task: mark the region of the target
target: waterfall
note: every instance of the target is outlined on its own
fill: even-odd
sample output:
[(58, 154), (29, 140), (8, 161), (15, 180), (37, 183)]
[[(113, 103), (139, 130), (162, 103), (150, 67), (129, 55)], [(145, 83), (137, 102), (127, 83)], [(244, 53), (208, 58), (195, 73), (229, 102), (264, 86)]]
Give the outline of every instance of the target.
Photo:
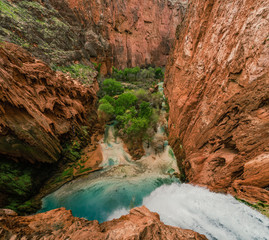
[[(186, 229), (190, 229), (206, 235), (209, 239), (216, 240), (268, 240), (269, 234), (269, 219), (251, 208), (235, 200), (232, 196), (211, 192), (207, 189), (187, 184), (179, 184), (173, 183), (171, 186), (165, 185), (158, 188), (148, 196), (144, 198), (142, 204), (149, 208), (150, 210), (159, 214), (162, 221), (166, 224), (179, 227)], [(127, 209), (122, 208), (117, 210), (108, 217), (108, 220), (115, 218), (127, 213)]]
[[(145, 205), (152, 211), (159, 213), (162, 221), (166, 224), (196, 231), (206, 235), (209, 239), (230, 240), (269, 240), (269, 219), (244, 204), (237, 201), (231, 196), (211, 192), (207, 189), (187, 184), (181, 184), (175, 176), (179, 176), (179, 171), (174, 153), (169, 145), (164, 130), (167, 123), (165, 116), (165, 105), (164, 103), (155, 137), (153, 146), (148, 146), (144, 143), (145, 155), (140, 160), (134, 161), (125, 148), (122, 140), (116, 137), (114, 123), (107, 126), (104, 137), (100, 142), (103, 154), (102, 171), (91, 174), (86, 177), (72, 181), (44, 198), (41, 212), (60, 207), (65, 207), (72, 210), (74, 216), (87, 218), (89, 220), (107, 221), (128, 213), (131, 207)], [(159, 91), (162, 92), (163, 86), (159, 83)]]

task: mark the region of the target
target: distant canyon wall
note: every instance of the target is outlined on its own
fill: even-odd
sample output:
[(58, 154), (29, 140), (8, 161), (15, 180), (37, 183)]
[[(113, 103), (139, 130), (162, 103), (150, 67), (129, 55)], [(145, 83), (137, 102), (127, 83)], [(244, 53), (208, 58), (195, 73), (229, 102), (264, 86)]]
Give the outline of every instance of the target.
[(53, 63), (59, 65), (66, 65), (78, 61), (86, 63), (89, 61), (94, 61), (102, 64), (102, 73), (106, 73), (110, 71), (113, 66), (120, 68), (151, 65), (160, 66), (165, 66), (173, 42), (177, 27), (181, 23), (186, 10), (187, 4), (187, 0), (151, 0), (147, 1), (139, 0), (114, 0), (110, 1), (104, 0), (43, 0), (31, 1), (1, 0), (4, 7), (0, 15), (1, 26), (0, 29), (0, 37), (4, 40), (13, 42), (22, 46), (31, 52), (36, 56), (49, 63)]
[(175, 47), (168, 63), (165, 81), (165, 91), (170, 108), (169, 130), (171, 143), (179, 161), (181, 168), (185, 170), (186, 178), (189, 182), (208, 187), (214, 191), (227, 192), (251, 202), (262, 201), (269, 203), (269, 80), (268, 72), (269, 68), (269, 43), (268, 39), (269, 19), (269, 6), (267, 0), (229, 0), (225, 1), (217, 0), (191, 0), (189, 4), (189, 8), (185, 20), (180, 26)]
[[(106, 64), (108, 69), (113, 65), (119, 68), (131, 67), (145, 65), (165, 66), (175, 35), (176, 28), (183, 18), (187, 5), (187, 1), (179, 0), (174, 1), (162, 0), (139, 1), (135, 0), (122, 1), (118, 0), (109, 1), (105, 0), (97, 1), (82, 0), (76, 1), (71, 0), (57, 1), (51, 0), (52, 4), (60, 11), (61, 7), (63, 1), (67, 4), (69, 9), (72, 9), (76, 13), (83, 24), (87, 25), (85, 48), (95, 54), (97, 41), (93, 41), (89, 36), (96, 34), (103, 37), (99, 41), (105, 40), (106, 42), (108, 57)], [(103, 44), (99, 42), (99, 47)]]

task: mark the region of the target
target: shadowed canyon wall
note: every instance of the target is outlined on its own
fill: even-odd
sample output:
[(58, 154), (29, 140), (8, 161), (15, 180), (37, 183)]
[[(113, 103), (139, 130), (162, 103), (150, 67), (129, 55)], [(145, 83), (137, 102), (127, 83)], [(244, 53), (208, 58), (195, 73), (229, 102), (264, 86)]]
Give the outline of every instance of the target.
[(186, 177), (189, 182), (208, 187), (214, 191), (227, 192), (252, 202), (259, 201), (269, 202), (269, 84), (268, 71), (269, 67), (268, 16), (269, 10), (268, 1), (264, 0), (253, 1), (233, 0), (222, 1), (214, 0), (203, 1), (193, 0), (189, 2), (189, 8), (185, 20), (180, 26), (174, 50), (171, 55), (167, 68), (165, 84), (165, 92), (169, 100), (170, 112), (169, 127), (170, 141), (179, 161), (179, 165), (185, 170)]
[[(88, 37), (95, 32), (102, 36), (107, 42), (109, 50), (111, 64), (120, 68), (131, 67), (151, 64), (158, 66), (164, 66), (174, 39), (177, 25), (182, 21), (186, 6), (187, 1), (181, 0), (172, 1), (168, 0), (154, 0), (146, 1), (140, 0), (122, 1), (118, 0), (108, 1), (106, 0), (96, 1), (83, 0), (77, 1), (70, 0), (60, 1), (68, 4), (68, 8), (78, 13), (82, 22), (84, 22), (89, 25), (89, 30), (87, 30), (86, 35), (89, 40), (85, 44), (85, 48), (93, 53), (96, 48), (95, 43)], [(51, 1), (57, 9), (61, 9), (59, 1)]]
[(161, 66), (165, 65), (175, 36), (176, 28), (183, 18), (187, 5), (187, 0), (152, 0), (148, 1), (136, 0), (126, 1), (115, 0), (111, 1), (103, 0), (99, 1), (95, 0), (80, 0), (76, 1), (70, 0), (64, 0), (14, 1), (1, 0), (0, 23), (1, 21), (0, 35), (3, 40), (11, 41), (24, 47), (35, 55), (48, 63), (53, 63), (61, 65), (65, 65), (70, 64), (76, 61), (81, 61), (86, 63), (90, 60), (102, 63), (102, 72), (105, 73), (109, 72), (113, 66), (120, 68), (150, 65)]

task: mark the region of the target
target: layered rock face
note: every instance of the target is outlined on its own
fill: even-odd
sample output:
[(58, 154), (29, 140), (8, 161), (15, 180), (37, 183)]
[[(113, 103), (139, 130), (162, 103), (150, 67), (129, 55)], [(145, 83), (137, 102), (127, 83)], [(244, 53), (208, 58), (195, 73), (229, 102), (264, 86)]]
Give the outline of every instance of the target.
[(108, 239), (114, 240), (119, 239), (123, 240), (126, 239), (132, 240), (139, 239), (150, 239), (154, 240), (171, 239), (186, 239), (199, 240), (208, 239), (203, 235), (199, 234), (190, 230), (184, 230), (180, 228), (165, 225), (161, 222), (158, 214), (150, 212), (147, 208), (143, 207), (131, 209), (129, 214), (121, 217), (121, 218), (100, 224), (96, 221), (88, 221), (84, 219), (77, 218), (72, 216), (71, 212), (62, 208), (39, 214), (33, 216), (21, 217), (17, 217), (14, 212), (5, 210), (0, 212), (0, 237), (7, 239), (89, 239), (93, 239), (97, 240)]
[(2, 43), (0, 50), (0, 154), (18, 159), (19, 158), (25, 159), (32, 163), (37, 162), (45, 162), (52, 163), (57, 161), (61, 152), (61, 140), (66, 136), (78, 133), (83, 125), (91, 128), (96, 117), (95, 104), (97, 99), (96, 94), (97, 86), (85, 87), (77, 81), (67, 77), (61, 73), (52, 71), (45, 63), (32, 57), (29, 53), (16, 45), (9, 43)]
[(269, 9), (267, 0), (249, 1), (237, 1), (233, 0), (223, 1), (211, 0), (207, 1), (191, 0), (185, 22), (179, 27), (180, 31), (175, 47), (168, 64), (165, 83), (165, 92), (169, 100), (170, 112), (169, 126), (170, 141), (189, 182), (208, 187), (215, 191), (230, 193), (238, 197), (252, 202), (261, 201), (269, 202), (269, 83), (268, 72), (269, 66), (268, 17)]
[[(151, 64), (159, 66), (164, 66), (166, 62), (174, 37), (176, 30), (176, 26), (182, 21), (186, 6), (187, 1), (179, 0), (174, 1), (166, 0), (156, 0), (145, 1), (141, 0), (121, 1), (117, 0), (109, 1), (78, 1), (66, 0), (69, 4), (70, 8), (76, 9), (92, 22), (92, 25), (96, 26), (101, 34), (109, 43), (111, 50), (112, 58), (112, 64), (117, 67), (121, 68), (138, 66)], [(91, 10), (84, 11), (88, 6)]]
[(94, 61), (102, 64), (101, 72), (105, 74), (111, 71), (112, 65), (121, 68), (148, 65), (164, 66), (166, 62), (174, 37), (177, 25), (182, 21), (186, 6), (186, 0), (152, 0), (148, 1), (138, 0), (126, 0), (122, 1), (116, 0), (111, 1), (101, 0), (81, 0), (75, 1), (71, 0), (25, 1), (15, 1), (1, 0), (0, 4), (1, 8), (0, 15), (0, 39), (13, 42), (22, 46), (39, 58), (51, 64), (66, 65), (79, 61), (86, 64), (90, 61)]

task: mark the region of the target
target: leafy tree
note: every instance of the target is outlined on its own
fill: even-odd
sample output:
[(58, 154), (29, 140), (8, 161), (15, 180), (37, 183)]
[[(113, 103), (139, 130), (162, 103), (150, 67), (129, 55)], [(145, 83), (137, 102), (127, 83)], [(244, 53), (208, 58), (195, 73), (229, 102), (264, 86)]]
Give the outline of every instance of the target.
[(130, 120), (130, 126), (127, 127), (126, 132), (128, 134), (132, 136), (140, 137), (143, 136), (143, 132), (144, 134), (148, 127), (148, 120), (144, 118), (138, 117), (140, 118), (134, 118)]
[(150, 101), (153, 107), (156, 108), (161, 108), (162, 106), (163, 99), (163, 95), (159, 92), (157, 92), (152, 94), (151, 95), (151, 99)]
[(135, 78), (135, 82), (137, 79), (137, 75), (140, 71), (140, 67), (136, 66), (138, 67), (133, 67), (135, 68), (130, 69), (130, 73), (134, 74)]
[(121, 70), (117, 70), (113, 65), (112, 70), (112, 76), (117, 79), (123, 80), (124, 78), (124, 72)]
[(122, 84), (114, 79), (105, 79), (103, 83), (103, 91), (104, 91), (106, 95), (113, 96), (118, 95), (122, 93), (123, 93), (124, 89), (123, 90)]
[(109, 115), (113, 115), (115, 111), (113, 106), (109, 103), (104, 103), (100, 105), (98, 109), (98, 110), (103, 112)]
[(163, 79), (164, 75), (164, 74), (161, 68), (156, 68), (155, 71), (155, 78), (158, 79)]
[(129, 92), (125, 93), (124, 93), (119, 96), (115, 103), (115, 110), (116, 114), (122, 114), (128, 109), (135, 105), (137, 101), (137, 97), (133, 94)]
[(115, 99), (108, 95), (106, 95), (101, 99), (99, 101), (100, 104), (105, 103), (110, 103), (113, 107), (115, 104)]
[(106, 122), (110, 120), (113, 116), (115, 111), (113, 106), (110, 103), (106, 102), (107, 103), (103, 103), (99, 105), (98, 112), (98, 116), (100, 121)]
[(128, 81), (128, 77), (131, 72), (132, 74), (132, 69), (130, 68), (125, 68), (123, 72), (124, 78), (127, 82)]
[(139, 117), (146, 118), (146, 119), (150, 119), (150, 118), (152, 114), (152, 107), (151, 107), (149, 102), (146, 102), (144, 101), (140, 104), (139, 109)]
[(144, 101), (149, 102), (151, 99), (151, 94), (149, 93), (150, 92), (145, 90), (141, 88), (137, 90), (134, 93), (136, 96), (138, 100), (138, 104), (142, 103)]

